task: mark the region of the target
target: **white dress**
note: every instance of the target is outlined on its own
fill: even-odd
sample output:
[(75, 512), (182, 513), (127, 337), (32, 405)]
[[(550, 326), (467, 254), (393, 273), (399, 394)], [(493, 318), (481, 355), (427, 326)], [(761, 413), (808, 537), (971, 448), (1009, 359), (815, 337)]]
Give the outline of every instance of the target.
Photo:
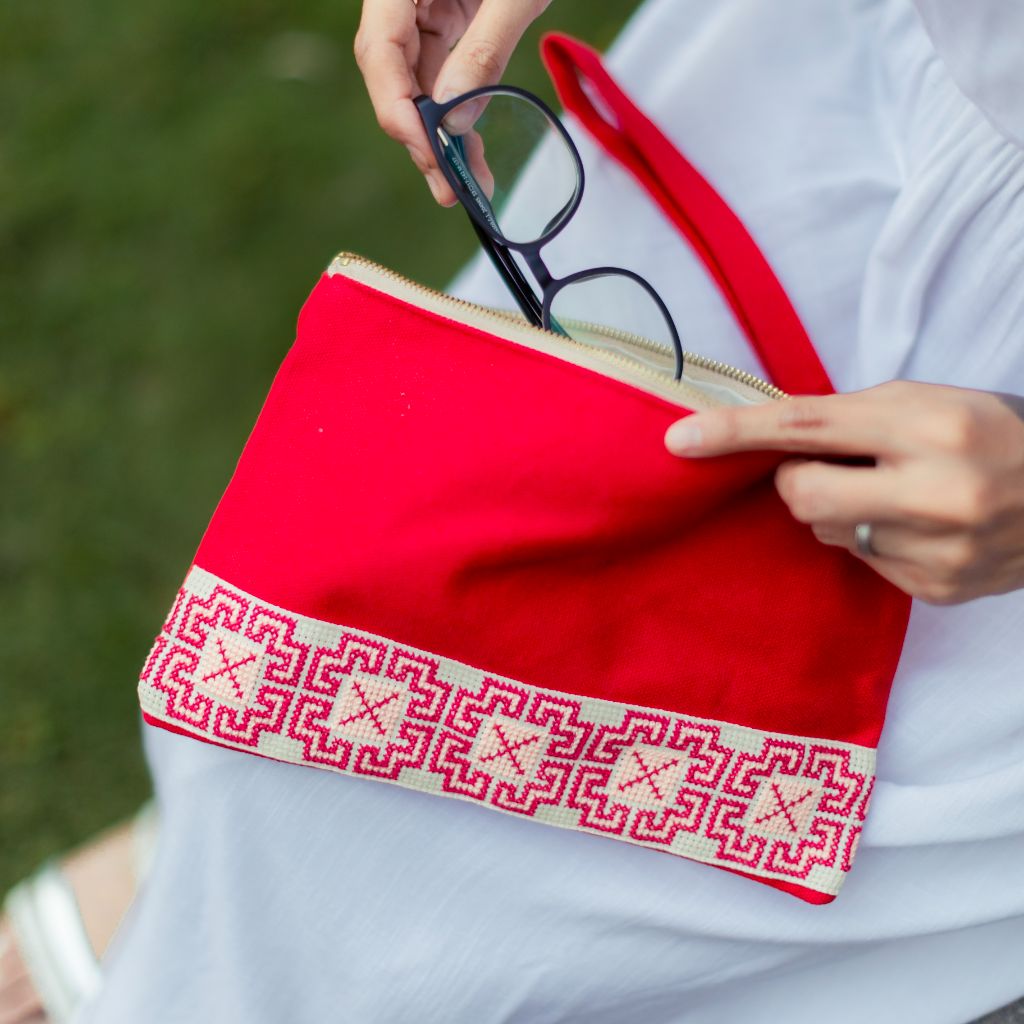
[[(78, 1024), (189, 1022), (411, 1024), (680, 1024), (848, 1022), (962, 1024), (1024, 993), (1024, 591), (946, 609), (916, 603), (879, 753), (879, 781), (857, 863), (836, 903), (819, 908), (726, 872), (604, 838), (547, 827), (415, 791), (254, 758), (146, 727), (146, 743), (161, 804), (162, 832), (153, 872), (114, 947), (103, 990)], [(752, 230), (794, 301), (837, 387), (845, 391), (900, 377), (1024, 394), (1024, 5), (1015, 0), (678, 0), (651, 0), (613, 49), (611, 65), (621, 82), (715, 184)], [(559, 274), (608, 262), (631, 267), (650, 279), (669, 303), (689, 348), (757, 371), (756, 362), (702, 270), (637, 185), (576, 132), (589, 178), (578, 218), (545, 253)], [(509, 303), (491, 268), (479, 261), (458, 284), (461, 291), (483, 301)]]

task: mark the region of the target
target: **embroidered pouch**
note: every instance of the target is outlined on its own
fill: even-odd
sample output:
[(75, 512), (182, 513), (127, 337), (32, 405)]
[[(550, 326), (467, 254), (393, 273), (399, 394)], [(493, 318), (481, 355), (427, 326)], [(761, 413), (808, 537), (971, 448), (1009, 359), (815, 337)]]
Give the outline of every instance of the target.
[(296, 336), (141, 675), (139, 695), (146, 722), (239, 750), (458, 798), (540, 823), (619, 840), (730, 869), (819, 904), (833, 899), (853, 858), (873, 779), (874, 755), (909, 613), (909, 599), (844, 550), (822, 545), (787, 513), (772, 484), (782, 454), (760, 453), (688, 462), (665, 451), (663, 432), (681, 414), (721, 404), (785, 400), (783, 390), (828, 392), (828, 379), (779, 283), (744, 228), (713, 190), (613, 83), (592, 51), (561, 35), (545, 40), (545, 56), (567, 107), (651, 192), (700, 252), (779, 387), (690, 353), (682, 381), (650, 364), (657, 346), (631, 336), (595, 331), (590, 345), (533, 327), (520, 318), (450, 298), (351, 254), (335, 258), (303, 307)]

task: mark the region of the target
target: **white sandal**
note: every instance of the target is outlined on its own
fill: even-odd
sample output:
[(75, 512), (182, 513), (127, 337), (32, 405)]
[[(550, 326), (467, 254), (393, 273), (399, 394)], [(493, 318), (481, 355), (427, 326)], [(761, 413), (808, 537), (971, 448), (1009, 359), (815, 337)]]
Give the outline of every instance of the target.
[[(83, 1001), (97, 992), (101, 983), (101, 973), (98, 959), (86, 931), (74, 891), (56, 858), (49, 858), (36, 872), (13, 887), (5, 897), (4, 908), (21, 958), (52, 1024), (66, 1024)], [(132, 827), (136, 880), (141, 880), (150, 866), (156, 842), (157, 816), (153, 802), (147, 802), (135, 816)]]

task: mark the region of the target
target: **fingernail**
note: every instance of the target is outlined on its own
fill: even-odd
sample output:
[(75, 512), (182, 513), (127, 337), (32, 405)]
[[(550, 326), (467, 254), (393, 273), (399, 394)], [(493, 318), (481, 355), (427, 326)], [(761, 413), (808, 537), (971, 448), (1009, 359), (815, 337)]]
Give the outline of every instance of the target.
[(680, 454), (692, 452), (700, 447), (703, 437), (701, 428), (688, 418), (674, 423), (668, 428), (665, 437), (666, 447), (675, 454)]
[(452, 196), (449, 189), (446, 189), (437, 179), (436, 175), (428, 172), (425, 176), (428, 186), (436, 202), (444, 208), (450, 208), (457, 204), (457, 199)]
[(440, 204), (446, 205), (442, 203), (442, 196), (439, 187), (431, 175), (425, 175), (425, 179), (435, 201)]

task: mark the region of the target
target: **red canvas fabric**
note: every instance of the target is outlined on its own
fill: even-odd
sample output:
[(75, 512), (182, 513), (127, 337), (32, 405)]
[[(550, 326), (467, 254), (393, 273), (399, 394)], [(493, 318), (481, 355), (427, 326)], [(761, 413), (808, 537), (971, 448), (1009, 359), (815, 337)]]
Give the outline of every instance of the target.
[[(195, 557), (195, 567), (147, 661), (140, 687), (147, 721), (203, 739), (282, 759), (368, 775), (707, 860), (819, 903), (831, 898), (852, 858), (871, 786), (870, 755), (876, 745), (908, 618), (909, 599), (844, 550), (824, 546), (790, 516), (773, 487), (776, 452), (686, 462), (664, 450), (664, 429), (686, 411), (633, 386), (422, 309), (342, 276), (323, 275), (301, 312), (298, 332)], [(702, 178), (613, 84), (594, 53), (565, 37), (547, 38), (544, 52), (568, 107), (648, 187), (704, 258), (777, 383), (798, 390), (828, 392), (828, 379), (782, 287), (744, 228)], [(619, 119), (613, 130), (586, 100), (578, 75), (585, 76)]]
[[(820, 545), (807, 526), (795, 522), (773, 488), (774, 454), (685, 461), (668, 454), (662, 440), (679, 407), (623, 384), (416, 309), (343, 277), (324, 277), (302, 310), (297, 338), (197, 554), (196, 564), (269, 602), (309, 616), (373, 631), (534, 684), (777, 731), (875, 745), (905, 622), (906, 601), (863, 563), (837, 548)], [(847, 697), (835, 699), (838, 679)]]

